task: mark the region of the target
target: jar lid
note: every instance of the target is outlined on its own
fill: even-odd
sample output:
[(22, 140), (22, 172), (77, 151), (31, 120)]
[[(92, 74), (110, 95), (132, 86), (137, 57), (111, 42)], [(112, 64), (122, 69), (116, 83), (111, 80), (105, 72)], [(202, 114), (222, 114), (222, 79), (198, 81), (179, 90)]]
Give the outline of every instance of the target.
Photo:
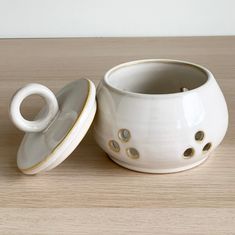
[[(47, 171), (56, 167), (68, 157), (79, 144), (87, 132), (94, 118), (96, 111), (96, 89), (94, 84), (88, 79), (80, 79), (70, 83), (60, 90), (55, 96), (51, 90), (44, 86), (39, 84), (29, 84), (17, 91), (15, 95), (13, 96), (10, 107), (10, 116), (14, 124), (20, 129), (26, 132), (18, 150), (17, 157), (17, 164), (19, 169), (26, 174), (36, 174), (42, 171)], [(20, 105), (25, 98), (34, 94), (42, 96), (45, 100), (47, 105), (44, 106), (32, 122), (27, 120), (20, 114)]]

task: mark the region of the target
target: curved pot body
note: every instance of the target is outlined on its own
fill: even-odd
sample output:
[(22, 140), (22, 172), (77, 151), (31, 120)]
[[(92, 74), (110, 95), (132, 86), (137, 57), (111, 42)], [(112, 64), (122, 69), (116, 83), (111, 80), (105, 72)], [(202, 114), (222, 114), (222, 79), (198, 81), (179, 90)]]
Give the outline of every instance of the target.
[[(97, 90), (98, 111), (95, 120), (94, 130), (95, 138), (100, 147), (116, 162), (121, 165), (130, 169), (144, 172), (155, 173), (166, 173), (175, 172), (191, 168), (203, 162), (208, 156), (221, 142), (226, 132), (228, 124), (228, 113), (226, 103), (223, 95), (219, 87), (212, 74), (206, 69), (199, 66), (185, 62), (168, 60), (146, 60), (132, 62), (115, 67), (108, 72), (100, 83)], [(159, 66), (157, 70), (146, 76), (150, 77), (157, 72), (156, 76), (161, 71), (162, 80), (166, 77), (164, 71), (172, 70), (167, 76), (173, 79), (163, 83), (156, 81), (158, 87), (152, 88), (151, 82), (154, 78), (145, 79), (144, 75), (157, 65)], [(178, 80), (181, 75), (185, 77), (186, 84), (192, 87), (184, 92), (174, 92), (178, 88), (174, 81), (174, 75), (177, 81), (181, 86), (184, 81)], [(197, 80), (197, 76), (204, 76), (199, 86), (192, 81)], [(137, 66), (148, 64), (151, 67), (143, 68), (138, 72)], [(129, 76), (133, 77), (137, 76), (136, 82), (132, 82), (134, 78), (128, 83)], [(192, 74), (193, 80), (187, 84), (188, 77)], [(137, 90), (141, 87), (145, 87), (145, 91)], [(177, 67), (172, 69), (172, 65)], [(169, 83), (169, 89), (166, 87)], [(158, 89), (163, 92), (159, 93)]]

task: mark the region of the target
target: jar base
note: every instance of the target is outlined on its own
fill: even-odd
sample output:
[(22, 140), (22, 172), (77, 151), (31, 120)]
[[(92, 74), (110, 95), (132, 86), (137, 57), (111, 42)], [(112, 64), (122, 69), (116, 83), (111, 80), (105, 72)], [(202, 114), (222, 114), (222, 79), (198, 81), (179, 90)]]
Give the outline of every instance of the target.
[(197, 166), (201, 164), (205, 161), (206, 161), (209, 155), (205, 156), (202, 160), (187, 166), (175, 168), (165, 169), (153, 169), (137, 167), (126, 163), (115, 158), (110, 155), (108, 155), (110, 159), (119, 165), (130, 170), (131, 170), (144, 173), (161, 174), (174, 173), (183, 171), (188, 170)]

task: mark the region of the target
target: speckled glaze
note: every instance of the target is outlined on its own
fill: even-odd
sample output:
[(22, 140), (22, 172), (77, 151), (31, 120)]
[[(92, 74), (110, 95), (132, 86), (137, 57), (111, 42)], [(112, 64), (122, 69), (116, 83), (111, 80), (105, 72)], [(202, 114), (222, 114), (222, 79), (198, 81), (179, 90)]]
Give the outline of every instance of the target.
[(171, 60), (142, 60), (127, 63), (117, 66), (107, 72), (104, 78), (100, 83), (97, 90), (98, 111), (95, 119), (94, 130), (95, 139), (99, 145), (110, 157), (115, 162), (127, 168), (138, 171), (153, 173), (165, 173), (176, 172), (188, 169), (198, 165), (207, 159), (208, 155), (220, 144), (226, 132), (228, 124), (228, 113), (226, 103), (223, 95), (218, 85), (211, 72), (200, 66), (187, 62)]

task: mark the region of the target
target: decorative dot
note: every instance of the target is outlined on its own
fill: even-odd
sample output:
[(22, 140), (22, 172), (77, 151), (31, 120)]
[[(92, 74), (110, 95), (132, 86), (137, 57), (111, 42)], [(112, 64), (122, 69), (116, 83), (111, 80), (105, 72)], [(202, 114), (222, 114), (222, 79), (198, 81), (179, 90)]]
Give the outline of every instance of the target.
[(203, 140), (205, 135), (203, 131), (198, 131), (195, 135), (195, 140), (198, 141), (202, 141)]
[(132, 159), (138, 159), (139, 157), (139, 153), (137, 149), (136, 151), (136, 149), (131, 147), (131, 148), (126, 149), (126, 150), (128, 157), (130, 157)]
[(111, 150), (115, 152), (119, 152), (120, 151), (120, 147), (118, 143), (116, 143), (118, 142), (114, 140), (110, 140), (108, 144)]
[(210, 150), (212, 146), (212, 144), (211, 143), (207, 143), (203, 148), (203, 152), (206, 152)]
[(184, 158), (188, 159), (192, 157), (193, 157), (194, 153), (195, 152), (193, 148), (189, 148), (185, 150), (183, 154)]
[(123, 142), (128, 142), (130, 139), (131, 135), (129, 130), (125, 129), (120, 129), (118, 133), (118, 135), (119, 139)]

